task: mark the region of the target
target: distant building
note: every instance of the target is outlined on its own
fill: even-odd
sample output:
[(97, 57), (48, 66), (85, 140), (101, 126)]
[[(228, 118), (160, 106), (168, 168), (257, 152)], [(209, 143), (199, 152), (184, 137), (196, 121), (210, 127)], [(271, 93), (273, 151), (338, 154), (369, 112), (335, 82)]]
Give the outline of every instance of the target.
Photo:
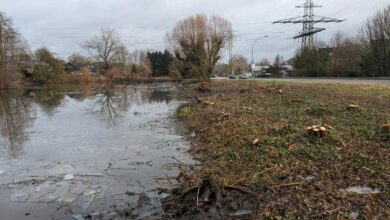
[(252, 63), (251, 67), (253, 74), (256, 77), (267, 76), (268, 72), (269, 74), (270, 67), (269, 65), (253, 64)]
[(292, 65), (288, 64), (285, 64), (281, 66), (281, 71), (280, 69), (281, 75), (282, 77), (286, 77), (290, 76), (293, 72), (294, 71), (294, 67)]
[(26, 61), (28, 62), (23, 63), (22, 74), (23, 72), (24, 77), (31, 77), (34, 72), (34, 68), (33, 68), (36, 63), (35, 59), (30, 61)]
[(73, 75), (79, 75), (83, 74), (81, 73), (83, 68), (87, 68), (90, 72), (90, 73), (94, 75), (97, 72), (96, 69), (93, 64), (86, 64), (75, 62), (69, 62), (67, 63), (66, 63), (64, 67), (65, 67), (65, 71)]

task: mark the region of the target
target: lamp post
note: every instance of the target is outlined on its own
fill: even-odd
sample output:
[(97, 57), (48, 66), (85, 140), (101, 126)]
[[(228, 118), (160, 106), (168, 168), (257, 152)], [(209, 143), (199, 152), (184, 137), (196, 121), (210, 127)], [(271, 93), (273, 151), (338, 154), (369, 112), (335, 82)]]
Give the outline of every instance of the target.
[[(254, 47), (258, 40), (259, 41), (261, 39), (269, 37), (268, 35), (265, 35), (260, 37), (256, 39), (255, 39), (252, 45), (252, 61), (251, 63), (252, 65), (255, 64), (254, 61)], [(252, 74), (254, 70), (254, 69), (252, 66)]]

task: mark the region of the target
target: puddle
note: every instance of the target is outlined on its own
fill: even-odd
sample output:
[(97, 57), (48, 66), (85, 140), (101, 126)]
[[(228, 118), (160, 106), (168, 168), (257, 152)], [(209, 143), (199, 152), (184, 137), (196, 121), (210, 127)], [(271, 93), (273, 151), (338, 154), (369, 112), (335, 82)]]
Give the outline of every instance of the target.
[(188, 145), (183, 136), (179, 134), (177, 127), (171, 116), (182, 103), (179, 98), (180, 89), (171, 84), (135, 85), (99, 85), (61, 86), (54, 88), (37, 88), (21, 91), (11, 91), (0, 94), (0, 196), (0, 219), (120, 219), (124, 218), (138, 219), (158, 217), (162, 212), (160, 200), (168, 195), (165, 192), (175, 186), (175, 178), (178, 174), (178, 163), (194, 164), (190, 156), (185, 152)]

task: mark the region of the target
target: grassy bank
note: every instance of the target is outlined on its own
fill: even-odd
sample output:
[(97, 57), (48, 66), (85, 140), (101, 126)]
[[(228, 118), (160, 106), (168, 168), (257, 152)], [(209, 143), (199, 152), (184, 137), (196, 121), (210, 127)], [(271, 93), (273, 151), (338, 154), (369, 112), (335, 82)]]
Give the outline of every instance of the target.
[[(202, 169), (183, 173), (184, 178), (183, 189), (199, 185), (203, 176), (215, 175), (223, 180), (223, 185), (230, 186), (244, 187), (251, 191), (256, 198), (252, 204), (253, 211), (249, 218), (290, 219), (302, 218), (304, 219), (321, 218), (344, 219), (357, 217), (363, 219), (385, 219), (390, 217), (390, 132), (379, 126), (390, 123), (390, 87), (353, 85), (325, 84), (311, 84), (259, 82), (231, 82), (223, 81), (210, 84), (211, 93), (193, 95), (199, 95), (202, 102), (181, 109), (176, 115), (185, 122), (188, 129), (196, 133), (192, 151), (201, 162)], [(321, 138), (308, 132), (307, 127), (319, 124), (327, 129), (325, 135)], [(369, 194), (361, 194), (347, 191), (355, 189), (349, 187), (368, 187), (376, 192)], [(195, 206), (202, 206), (197, 194), (191, 196), (196, 202)], [(356, 104), (361, 107), (355, 109), (348, 109), (349, 104)]]

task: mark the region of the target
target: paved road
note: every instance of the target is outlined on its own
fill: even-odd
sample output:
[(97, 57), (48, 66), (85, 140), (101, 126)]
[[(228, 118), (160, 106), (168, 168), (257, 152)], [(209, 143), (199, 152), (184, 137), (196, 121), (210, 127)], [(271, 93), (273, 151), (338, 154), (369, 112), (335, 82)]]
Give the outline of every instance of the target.
[[(269, 81), (294, 82), (313, 83), (332, 83), (353, 84), (358, 84), (379, 85), (390, 85), (390, 78), (258, 78), (254, 79), (250, 79), (248, 80)], [(218, 79), (226, 79), (228, 78), (224, 78), (220, 77), (222, 78), (215, 78)]]

